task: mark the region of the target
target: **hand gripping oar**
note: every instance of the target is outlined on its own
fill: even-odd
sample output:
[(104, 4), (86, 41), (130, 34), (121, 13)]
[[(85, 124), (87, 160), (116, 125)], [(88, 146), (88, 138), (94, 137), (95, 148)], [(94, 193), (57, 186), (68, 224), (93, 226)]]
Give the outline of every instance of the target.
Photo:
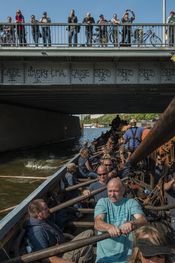
[(70, 186), (66, 188), (65, 189), (64, 191), (66, 192), (75, 190), (79, 188), (90, 184), (97, 181), (99, 179), (94, 179), (90, 180), (86, 182), (81, 183)]
[(93, 191), (88, 195), (82, 195), (67, 201), (54, 207), (50, 209), (50, 213), (53, 213), (64, 208), (66, 208), (75, 204), (82, 201), (87, 199), (105, 190), (106, 188), (106, 186), (105, 186), (103, 187), (102, 187), (98, 189)]
[(64, 253), (70, 251), (89, 245), (93, 244), (97, 242), (105, 239), (110, 238), (109, 232), (95, 236), (93, 236), (89, 238), (85, 238), (69, 242), (67, 242), (63, 244), (54, 246), (35, 252), (27, 254), (2, 262), (3, 263), (27, 263), (47, 258)]

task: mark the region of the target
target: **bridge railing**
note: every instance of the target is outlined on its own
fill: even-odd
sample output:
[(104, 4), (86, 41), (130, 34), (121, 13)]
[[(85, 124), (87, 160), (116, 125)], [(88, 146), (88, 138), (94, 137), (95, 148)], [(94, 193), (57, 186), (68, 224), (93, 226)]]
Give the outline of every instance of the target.
[(102, 25), (96, 24), (90, 25), (79, 23), (80, 24), (52, 23), (47, 24), (39, 23), (35, 24), (27, 23), (18, 24), (14, 23), (0, 23), (0, 47), (32, 47), (30, 48), (39, 47), (72, 47), (79, 48), (83, 47), (92, 48), (90, 47), (99, 48), (103, 47), (114, 48), (126, 47), (129, 48), (154, 48), (171, 47), (175, 46), (175, 25), (169, 24), (127, 24), (113, 25), (109, 22)]

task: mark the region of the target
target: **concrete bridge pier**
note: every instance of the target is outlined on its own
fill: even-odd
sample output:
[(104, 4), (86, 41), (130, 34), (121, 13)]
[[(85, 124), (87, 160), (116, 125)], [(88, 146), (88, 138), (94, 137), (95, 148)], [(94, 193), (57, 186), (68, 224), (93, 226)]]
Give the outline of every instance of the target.
[(0, 104), (0, 152), (7, 151), (23, 147), (34, 146), (40, 145), (51, 142), (59, 142), (60, 140), (67, 139), (80, 136), (80, 127), (79, 118), (77, 117), (66, 114), (61, 114), (56, 112), (36, 109), (24, 107), (20, 107), (6, 104)]

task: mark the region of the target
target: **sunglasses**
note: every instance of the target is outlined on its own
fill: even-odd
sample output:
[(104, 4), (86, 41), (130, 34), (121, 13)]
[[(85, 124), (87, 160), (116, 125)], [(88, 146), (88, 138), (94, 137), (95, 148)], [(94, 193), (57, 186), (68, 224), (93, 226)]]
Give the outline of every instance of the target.
[(155, 255), (153, 256), (143, 256), (144, 258), (149, 260), (150, 259), (154, 258), (154, 257), (162, 259), (163, 258), (165, 258), (165, 255)]
[(103, 174), (98, 174), (98, 176), (106, 175), (108, 173), (101, 173)]

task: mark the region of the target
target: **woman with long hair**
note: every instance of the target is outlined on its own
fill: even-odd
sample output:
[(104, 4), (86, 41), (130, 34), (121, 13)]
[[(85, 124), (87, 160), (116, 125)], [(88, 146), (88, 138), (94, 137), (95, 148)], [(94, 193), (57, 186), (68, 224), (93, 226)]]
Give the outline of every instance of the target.
[(169, 256), (171, 253), (170, 247), (169, 249), (164, 238), (157, 229), (151, 226), (142, 226), (134, 232), (135, 237), (134, 241), (132, 254), (128, 262), (129, 263), (169, 263), (171, 262)]
[[(75, 11), (72, 9), (70, 12), (70, 14), (68, 18), (68, 24), (69, 22), (68, 30), (69, 34), (68, 32), (68, 38), (69, 46), (71, 47), (73, 43), (73, 46), (77, 46), (78, 38), (79, 27), (74, 24), (78, 23), (78, 20), (76, 14), (75, 16)], [(74, 25), (71, 25), (72, 24)]]

